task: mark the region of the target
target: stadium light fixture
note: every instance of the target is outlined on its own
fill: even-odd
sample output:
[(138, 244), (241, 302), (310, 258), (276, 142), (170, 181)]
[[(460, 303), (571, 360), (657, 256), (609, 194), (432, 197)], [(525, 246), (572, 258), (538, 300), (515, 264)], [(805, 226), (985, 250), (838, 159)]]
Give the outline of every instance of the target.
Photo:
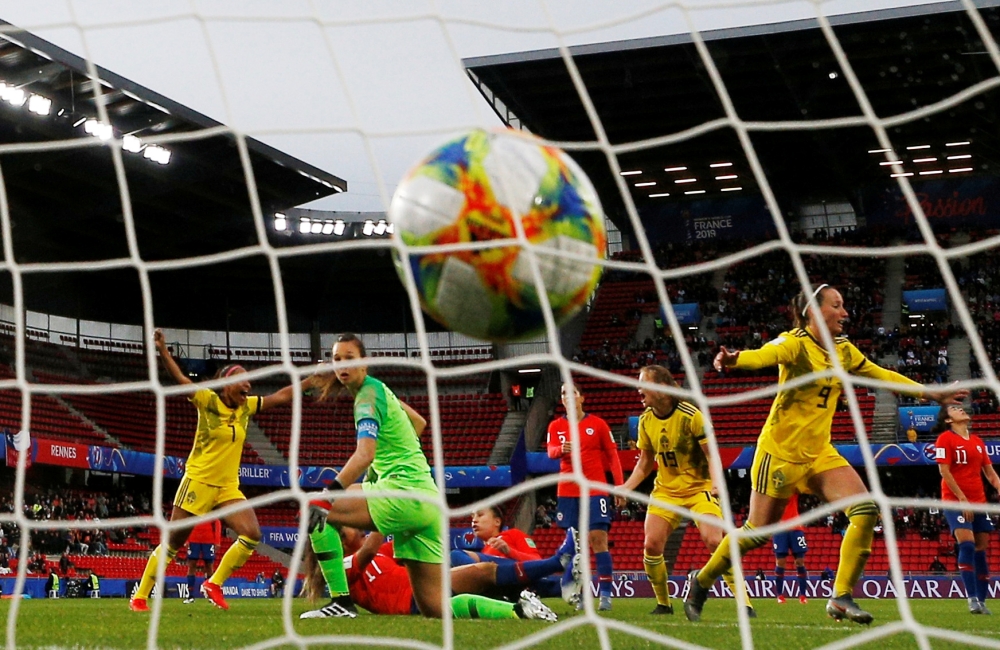
[(736, 187), (732, 187), (722, 188), (721, 191), (725, 192), (736, 191), (740, 191), (743, 189), (740, 185)]
[(386, 232), (389, 234), (394, 234), (395, 231), (394, 224), (390, 223), (387, 225)]
[(962, 168), (948, 169), (949, 173), (960, 173), (973, 171), (973, 167), (964, 167), (966, 168)]
[(385, 220), (380, 220), (375, 226), (373, 230), (375, 235), (380, 236), (384, 235), (387, 228), (387, 224)]
[(28, 110), (39, 115), (48, 115), (50, 112), (52, 104), (52, 100), (37, 94), (32, 94), (28, 100)]
[(716, 168), (729, 167), (733, 165), (733, 163), (729, 162), (723, 162), (721, 163), (717, 163), (709, 164), (710, 168)]
[(734, 174), (729, 174), (731, 175), (725, 175), (717, 176), (716, 175), (715, 180), (729, 180), (738, 178), (738, 175)]
[(309, 219), (304, 217), (300, 219), (299, 228), (299, 232), (303, 234), (309, 233), (311, 225)]
[(835, 71), (832, 71), (828, 73), (828, 78), (832, 80), (834, 80), (838, 78), (839, 77), (839, 73)]
[(921, 158), (915, 159), (911, 162), (917, 163), (921, 163), (932, 162), (939, 160), (935, 157), (928, 157), (926, 158)]
[(888, 161), (880, 162), (879, 165), (882, 166), (887, 166), (901, 164), (904, 162), (900, 160), (891, 160), (893, 161)]
[(909, 146), (905, 148), (908, 150), (918, 150), (929, 149), (931, 145), (919, 145)]
[(143, 147), (141, 140), (137, 137), (133, 135), (124, 135), (122, 139), (122, 149), (131, 153), (137, 153), (141, 151)]
[(635, 182), (634, 187), (638, 188), (642, 187), (646, 187), (655, 186), (656, 182), (651, 181), (649, 182), (636, 183)]
[(524, 368), (518, 370), (518, 374), (534, 374), (542, 372), (541, 368)]
[(671, 196), (669, 195), (671, 194), (663, 192), (665, 193), (659, 193), (649, 194), (648, 197), (651, 198), (655, 198)]
[(676, 166), (672, 167), (669, 167), (664, 169), (664, 171), (669, 172), (684, 171), (688, 169), (686, 166)]
[(371, 220), (365, 220), (362, 230), (364, 236), (372, 236), (375, 226), (374, 222)]
[(875, 149), (871, 150), (868, 150), (868, 153), (870, 154), (887, 153), (892, 151), (889, 149)]
[(274, 230), (283, 232), (287, 230), (287, 221), (285, 217), (279, 213), (275, 215), (274, 224)]
[(702, 194), (706, 193), (706, 190), (690, 190), (692, 191), (687, 191), (683, 193), (686, 195), (693, 195)]
[(692, 183), (697, 181), (697, 178), (683, 178), (685, 179), (680, 179), (674, 180), (675, 184), (679, 184)]
[(912, 172), (904, 172), (906, 173), (891, 174), (890, 177), (892, 178), (905, 177), (909, 177), (914, 175), (914, 173)]
[(969, 159), (972, 157), (971, 154), (961, 154), (963, 155), (959, 155), (947, 156), (947, 160), (952, 160)]
[(79, 126), (84, 123), (87, 119), (86, 117), (81, 117), (75, 122), (74, 122), (73, 126), (74, 128)]
[(621, 171), (620, 174), (622, 176), (627, 176), (638, 175), (642, 173), (642, 171), (640, 170), (632, 170), (630, 171)]
[(319, 234), (322, 232), (324, 225), (322, 222), (316, 221), (311, 223), (311, 226), (310, 230), (311, 234)]
[(344, 234), (346, 226), (345, 222), (342, 220), (336, 220), (334, 224), (333, 232), (335, 235), (340, 236)]
[(929, 175), (942, 174), (944, 170), (930, 170), (928, 171), (923, 171), (919, 172), (919, 175)]
[(14, 106), (19, 107), (23, 105), (27, 100), (27, 95), (22, 89), (12, 86), (4, 85), (0, 90), (0, 98)]
[(326, 221), (323, 225), (322, 230), (322, 234), (329, 235), (333, 233), (334, 229), (334, 223), (331, 221)]
[(945, 146), (947, 147), (962, 146), (971, 144), (971, 142), (969, 141), (958, 141), (954, 142), (946, 143)]
[(171, 152), (157, 145), (147, 145), (143, 153), (143, 156), (160, 164), (165, 165), (168, 163), (171, 157)]

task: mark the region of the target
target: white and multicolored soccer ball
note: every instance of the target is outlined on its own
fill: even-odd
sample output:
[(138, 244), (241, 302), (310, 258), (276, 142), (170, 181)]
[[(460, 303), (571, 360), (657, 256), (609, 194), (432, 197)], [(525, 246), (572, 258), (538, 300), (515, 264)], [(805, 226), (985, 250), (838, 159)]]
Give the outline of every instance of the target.
[[(505, 240), (502, 244), (468, 250), (424, 251), (408, 253), (408, 261), (424, 311), (447, 328), (480, 339), (499, 342), (525, 338), (545, 331), (544, 315), (526, 249), (517, 243), (519, 222), (525, 238), (541, 249), (535, 249), (541, 277), (557, 326), (565, 322), (589, 300), (599, 279), (606, 250), (605, 217), (595, 190), (583, 171), (566, 153), (519, 132), (475, 130), (440, 146), (407, 173), (394, 195), (387, 215), (397, 237), (409, 247), (426, 247)], [(572, 259), (546, 253), (550, 250), (571, 253)], [(401, 260), (397, 259), (397, 269), (403, 278)]]

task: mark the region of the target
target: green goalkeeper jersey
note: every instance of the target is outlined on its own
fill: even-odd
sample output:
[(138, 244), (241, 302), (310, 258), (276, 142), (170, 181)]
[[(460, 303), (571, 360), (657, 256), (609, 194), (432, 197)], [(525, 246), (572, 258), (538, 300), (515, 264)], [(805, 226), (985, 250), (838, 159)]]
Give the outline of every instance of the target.
[(403, 480), (417, 488), (437, 490), (416, 432), (406, 412), (395, 395), (384, 383), (368, 375), (354, 399), (354, 415), (358, 436), (373, 438), (376, 442), (376, 452), (371, 467), (378, 479), (394, 478)]

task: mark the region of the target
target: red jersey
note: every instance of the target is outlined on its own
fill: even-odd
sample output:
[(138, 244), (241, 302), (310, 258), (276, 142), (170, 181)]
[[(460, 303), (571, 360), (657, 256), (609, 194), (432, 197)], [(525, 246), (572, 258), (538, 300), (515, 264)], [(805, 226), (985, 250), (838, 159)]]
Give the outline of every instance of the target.
[[(780, 521), (789, 521), (799, 516), (798, 501), (799, 496), (797, 493), (792, 496), (787, 505), (784, 513)], [(801, 525), (790, 529), (791, 530), (803, 531)]]
[(375, 614), (390, 615), (408, 615), (412, 613), (412, 589), (406, 569), (392, 558), (378, 553), (372, 561), (362, 570), (354, 566), (355, 554), (343, 559), (351, 597), (356, 604)]
[(188, 539), (188, 543), (197, 543), (212, 544), (218, 546), (221, 542), (221, 524), (219, 520), (204, 522), (197, 525), (193, 528)]
[(511, 553), (506, 555), (491, 546), (484, 546), (481, 552), (482, 554), (500, 557), (508, 557), (517, 561), (529, 561), (542, 559), (533, 540), (520, 530), (515, 528), (510, 528), (503, 531), (497, 536), (508, 544)]
[[(615, 486), (623, 484), (623, 477), (617, 447), (612, 437), (610, 429), (604, 420), (594, 415), (585, 415), (579, 423), (580, 441), (573, 437), (573, 442), (579, 442), (582, 468), (585, 476), (588, 480), (603, 483), (607, 481), (606, 472), (611, 470)], [(547, 445), (548, 456), (553, 459), (561, 458), (560, 473), (567, 474), (572, 473), (572, 453), (562, 454), (562, 443), (571, 437), (570, 423), (566, 417), (559, 417), (548, 426)], [(580, 497), (580, 487), (574, 482), (560, 482), (557, 489), (557, 497)], [(594, 489), (589, 493), (593, 496), (606, 495), (608, 492)]]
[[(953, 478), (970, 503), (985, 503), (986, 499), (982, 479), (982, 469), (991, 463), (983, 442), (978, 436), (971, 434), (967, 440), (952, 431), (948, 430), (942, 433), (937, 439), (935, 446), (936, 450), (935, 457), (938, 464), (949, 465)], [(942, 500), (951, 501), (958, 501), (958, 497), (951, 491), (943, 479), (941, 485)]]

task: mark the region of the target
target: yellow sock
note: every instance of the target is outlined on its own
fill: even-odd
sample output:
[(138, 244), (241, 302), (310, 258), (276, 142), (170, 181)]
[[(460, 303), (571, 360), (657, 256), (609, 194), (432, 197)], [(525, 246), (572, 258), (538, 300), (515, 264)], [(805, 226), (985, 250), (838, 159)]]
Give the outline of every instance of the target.
[(850, 522), (843, 539), (840, 554), (840, 559), (834, 585), (834, 598), (852, 594), (855, 586), (863, 571), (871, 551), (874, 530), (879, 514), (877, 505), (870, 501), (850, 506), (845, 512)]
[[(732, 568), (732, 562), (729, 556), (730, 552), (729, 537), (727, 533), (706, 564), (697, 575), (698, 583), (705, 588), (710, 588), (717, 578)], [(769, 538), (765, 536), (751, 536), (741, 536), (738, 541), (739, 551), (741, 557), (751, 550), (759, 547), (768, 542)], [(748, 522), (741, 528), (745, 532), (752, 532), (755, 528)]]
[(731, 567), (722, 574), (723, 579), (736, 598), (748, 607), (753, 607), (748, 591), (744, 588), (739, 590)]
[(140, 583), (134, 598), (143, 599), (148, 599), (155, 583), (159, 561), (159, 557), (163, 548), (166, 548), (166, 561), (167, 567), (173, 561), (179, 550), (172, 549), (168, 546), (161, 544), (156, 547), (150, 556), (144, 569)]
[(671, 600), (669, 592), (668, 575), (666, 564), (663, 556), (649, 556), (644, 553), (643, 560), (644, 569), (655, 595), (658, 604), (666, 606), (671, 606)]
[(222, 586), (232, 573), (244, 565), (247, 560), (251, 557), (259, 542), (241, 535), (237, 539), (235, 543), (230, 547), (224, 555), (217, 569), (209, 579), (209, 581), (217, 585)]

